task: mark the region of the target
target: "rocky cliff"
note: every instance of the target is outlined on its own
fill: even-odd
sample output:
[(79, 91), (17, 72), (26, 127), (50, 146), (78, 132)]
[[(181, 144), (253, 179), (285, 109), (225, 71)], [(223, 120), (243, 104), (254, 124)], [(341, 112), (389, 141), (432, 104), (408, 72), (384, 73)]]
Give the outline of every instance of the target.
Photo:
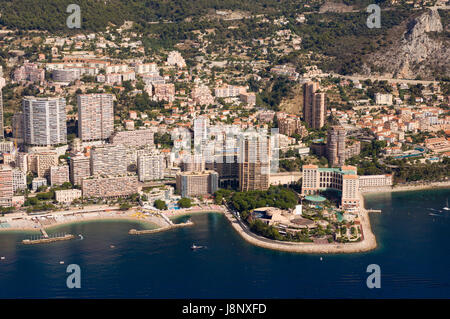
[(434, 9), (428, 9), (427, 11), (405, 24), (399, 38), (395, 39), (392, 44), (385, 50), (377, 52), (368, 57), (365, 64), (365, 73), (375, 74), (375, 69), (379, 73), (383, 73), (399, 78), (412, 78), (421, 77), (425, 79), (430, 79), (438, 76), (449, 75), (450, 61), (450, 43), (449, 39), (442, 36), (443, 28), (440, 16), (438, 11)]

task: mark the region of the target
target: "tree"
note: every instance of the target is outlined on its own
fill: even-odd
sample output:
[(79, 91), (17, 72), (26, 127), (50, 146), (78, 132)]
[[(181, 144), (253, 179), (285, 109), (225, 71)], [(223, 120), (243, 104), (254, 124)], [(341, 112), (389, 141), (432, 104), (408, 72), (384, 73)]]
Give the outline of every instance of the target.
[(127, 203), (122, 203), (119, 208), (120, 208), (121, 211), (125, 211), (130, 209), (132, 206), (131, 204)]
[(181, 198), (178, 202), (178, 206), (182, 208), (188, 208), (192, 206), (191, 199), (187, 198)]
[(154, 207), (158, 209), (159, 210), (167, 210), (167, 206), (165, 202), (166, 201), (160, 200), (155, 200), (154, 203)]

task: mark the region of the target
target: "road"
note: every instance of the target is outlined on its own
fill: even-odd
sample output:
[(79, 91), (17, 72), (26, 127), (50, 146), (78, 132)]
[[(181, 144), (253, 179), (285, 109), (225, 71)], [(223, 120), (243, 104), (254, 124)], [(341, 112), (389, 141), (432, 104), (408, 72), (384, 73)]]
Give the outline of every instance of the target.
[(409, 79), (405, 79), (389, 78), (377, 76), (352, 76), (342, 75), (331, 73), (332, 76), (338, 77), (350, 80), (358, 80), (362, 81), (367, 80), (376, 81), (374, 80), (382, 81), (386, 81), (390, 83), (403, 83), (416, 85), (417, 84), (427, 85), (432, 84), (439, 84), (439, 82), (437, 81), (415, 80)]

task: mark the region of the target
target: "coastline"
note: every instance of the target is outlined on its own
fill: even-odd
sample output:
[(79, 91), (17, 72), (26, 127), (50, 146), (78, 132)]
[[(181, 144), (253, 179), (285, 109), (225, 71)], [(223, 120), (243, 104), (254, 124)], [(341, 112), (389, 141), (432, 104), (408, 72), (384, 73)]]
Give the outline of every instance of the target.
[[(376, 238), (372, 230), (368, 211), (364, 208), (364, 196), (380, 193), (405, 192), (446, 188), (450, 188), (450, 181), (412, 185), (402, 185), (391, 187), (373, 189), (360, 192), (360, 198), (361, 206), (358, 213), (362, 231), (363, 238), (360, 242), (320, 244), (314, 243), (290, 242), (272, 240), (258, 235), (250, 231), (248, 227), (234, 216), (225, 206), (213, 205), (196, 206), (186, 209), (159, 211), (158, 213), (171, 222), (176, 218), (188, 215), (210, 213), (223, 213), (233, 227), (244, 240), (252, 244), (263, 248), (281, 251), (297, 253), (308, 253), (317, 254), (321, 253), (330, 254), (353, 253), (366, 252), (375, 249), (377, 246)], [(86, 212), (78, 212), (76, 219), (61, 221), (59, 220), (52, 224), (48, 225), (40, 225), (43, 229), (48, 230), (77, 223), (103, 221), (115, 221), (136, 222), (144, 226), (144, 230), (157, 230), (164, 231), (172, 228), (165, 225), (161, 224), (161, 216), (158, 220), (154, 215), (145, 217), (139, 216), (135, 216), (136, 211), (135, 208), (125, 212), (117, 211), (111, 215), (111, 211), (106, 211), (99, 208), (95, 215), (90, 211)], [(0, 234), (3, 232), (40, 232), (39, 224), (35, 222), (34, 227), (20, 227), (0, 228)], [(63, 212), (56, 212), (55, 215), (63, 216)]]
[[(134, 210), (129, 210), (131, 211), (112, 214), (109, 212), (103, 212), (93, 215), (90, 213), (77, 213), (77, 215), (68, 220), (58, 220), (51, 224), (45, 225), (33, 221), (29, 218), (21, 219), (19, 223), (25, 226), (17, 227), (0, 228), (0, 234), (4, 232), (29, 233), (38, 233), (42, 231), (40, 229), (49, 230), (70, 225), (79, 224), (90, 222), (114, 221), (138, 223), (143, 226), (144, 229), (154, 229), (166, 226), (159, 224), (157, 219), (152, 216), (144, 218), (136, 216), (133, 216)], [(54, 212), (55, 216), (64, 217), (62, 213)], [(12, 220), (6, 220), (6, 218), (2, 218), (4, 222), (11, 223), (15, 222)], [(23, 214), (21, 218), (25, 217)], [(32, 217), (38, 217), (38, 215)]]
[(354, 253), (365, 252), (375, 249), (377, 246), (376, 238), (371, 229), (369, 214), (363, 207), (359, 213), (363, 235), (364, 236), (362, 240), (358, 242), (339, 244), (334, 243), (328, 244), (301, 243), (295, 242), (290, 242), (271, 240), (255, 234), (249, 230), (249, 228), (228, 211), (224, 212), (225, 215), (233, 227), (244, 240), (256, 246), (268, 249), (295, 253), (328, 254)]

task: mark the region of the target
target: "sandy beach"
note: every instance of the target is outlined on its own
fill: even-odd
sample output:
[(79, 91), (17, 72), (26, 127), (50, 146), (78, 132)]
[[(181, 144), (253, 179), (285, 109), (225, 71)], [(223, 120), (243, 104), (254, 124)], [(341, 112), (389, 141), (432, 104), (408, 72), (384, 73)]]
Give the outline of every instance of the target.
[(36, 215), (30, 216), (24, 213), (19, 213), (9, 214), (3, 217), (0, 217), (0, 222), (10, 227), (1, 227), (0, 232), (16, 231), (33, 232), (39, 232), (42, 227), (45, 230), (77, 223), (100, 221), (124, 221), (141, 223), (144, 227), (147, 226), (150, 228), (167, 226), (167, 223), (159, 217), (155, 215), (150, 215), (136, 214), (136, 210), (122, 211), (112, 209), (104, 210), (100, 207), (98, 211), (91, 211), (85, 212), (81, 211), (73, 212), (53, 212), (40, 215)]

